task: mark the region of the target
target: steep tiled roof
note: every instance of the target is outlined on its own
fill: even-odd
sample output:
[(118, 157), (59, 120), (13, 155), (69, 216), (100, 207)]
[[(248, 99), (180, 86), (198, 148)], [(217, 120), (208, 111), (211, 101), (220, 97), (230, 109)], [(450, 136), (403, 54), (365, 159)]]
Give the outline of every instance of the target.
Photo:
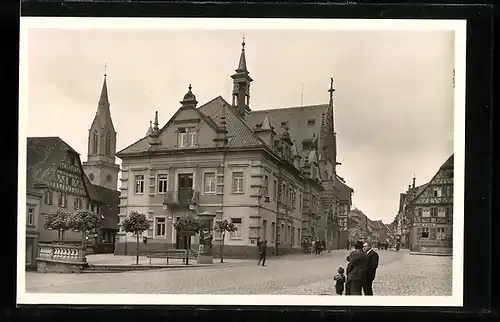
[[(329, 104), (323, 104), (321, 105), (314, 105), (298, 107), (281, 108), (264, 110), (253, 110), (247, 117), (247, 122), (253, 129), (258, 124), (262, 123), (266, 116), (267, 115), (271, 125), (275, 127), (275, 130), (278, 134), (283, 132), (282, 124), (286, 124), (288, 127), (292, 141), (296, 140), (297, 148), (302, 151), (302, 141), (305, 140), (312, 139), (314, 133), (318, 137), (320, 133), (322, 113), (326, 112)], [(308, 121), (314, 119), (314, 125), (308, 125)]]
[(55, 174), (57, 168), (65, 158), (68, 151), (69, 151), (77, 155), (80, 155), (59, 137), (28, 137), (27, 142), (27, 188), (32, 189), (35, 183), (49, 183)]
[(241, 119), (233, 107), (220, 96), (219, 96), (200, 107), (199, 110), (213, 120), (218, 121), (222, 116), (226, 116), (226, 128), (228, 132), (227, 135), (229, 138), (229, 147), (247, 147), (263, 145), (264, 144), (261, 139), (257, 136), (247, 122)]
[(344, 201), (351, 201), (351, 194), (353, 193), (353, 189), (348, 186), (337, 176), (336, 177), (335, 186), (339, 192), (338, 196), (339, 200)]
[(452, 154), (447, 160), (440, 168), (453, 168), (454, 166), (454, 154)]
[(119, 197), (120, 194), (119, 191), (112, 190), (101, 186), (95, 185), (91, 185), (92, 187), (93, 193), (97, 196), (98, 200), (102, 203), (101, 207), (101, 211), (104, 218), (102, 224), (102, 228), (113, 229), (118, 229)]

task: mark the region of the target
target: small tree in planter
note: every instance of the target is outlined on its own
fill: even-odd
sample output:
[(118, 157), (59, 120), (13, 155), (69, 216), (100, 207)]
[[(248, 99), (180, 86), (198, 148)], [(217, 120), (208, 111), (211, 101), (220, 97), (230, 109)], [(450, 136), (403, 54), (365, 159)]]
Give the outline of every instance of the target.
[[(183, 216), (175, 223), (174, 227), (177, 232), (189, 237), (199, 232), (201, 228), (201, 221), (196, 217), (190, 214)], [(190, 244), (188, 240), (187, 245), (186, 265), (188, 265), (189, 261)]]
[(139, 238), (143, 231), (149, 230), (150, 225), (145, 215), (136, 211), (131, 211), (128, 217), (123, 221), (122, 225), (125, 232), (130, 232), (136, 234), (137, 239), (136, 242), (137, 246), (136, 263), (138, 266), (139, 262)]
[(221, 240), (220, 251), (221, 263), (223, 263), (223, 253), (225, 237), (226, 232), (233, 232), (237, 231), (237, 226), (231, 221), (225, 220), (227, 219), (224, 220), (216, 223), (216, 225), (214, 228), (215, 231), (220, 232), (222, 233)]
[(86, 245), (86, 232), (91, 231), (100, 227), (101, 223), (101, 216), (96, 213), (89, 210), (78, 210), (69, 216), (69, 225), (73, 230), (81, 232), (82, 240), (82, 246)]
[(58, 243), (63, 245), (64, 241), (64, 232), (72, 227), (70, 227), (69, 219), (70, 215), (59, 208), (54, 212), (49, 213), (45, 215), (44, 221), (44, 225), (45, 229), (54, 230), (58, 230)]

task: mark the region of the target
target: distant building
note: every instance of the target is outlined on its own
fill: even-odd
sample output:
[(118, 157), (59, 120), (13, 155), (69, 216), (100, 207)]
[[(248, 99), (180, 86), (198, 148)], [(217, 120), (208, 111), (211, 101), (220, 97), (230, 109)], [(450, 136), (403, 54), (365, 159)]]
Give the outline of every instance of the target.
[[(180, 103), (180, 108), (162, 128), (158, 122), (158, 112), (144, 137), (116, 154), (122, 161), (120, 217), (122, 222), (133, 209), (146, 214), (151, 223), (151, 229), (142, 234), (149, 239), (147, 249), (183, 248), (198, 242), (197, 236), (187, 238), (176, 233), (174, 225), (183, 215), (204, 213), (214, 215), (214, 223), (225, 219), (232, 221), (239, 230), (226, 235), (224, 255), (236, 257), (254, 257), (257, 240), (267, 240), (271, 253), (301, 252), (301, 242), (306, 239), (327, 239), (331, 244), (333, 237), (332, 217), (336, 214), (339, 197), (335, 188), (336, 168), (336, 141), (333, 118), (333, 79), (329, 90), (330, 100), (328, 104), (277, 109), (252, 111), (250, 107), (250, 85), (252, 81), (246, 63), (244, 42), (238, 66), (232, 77), (233, 81), (232, 103), (228, 103), (220, 95), (199, 107), (191, 86)], [(123, 254), (135, 251), (135, 237), (120, 230), (116, 253)], [(221, 234), (214, 231), (214, 252), (218, 254)]]

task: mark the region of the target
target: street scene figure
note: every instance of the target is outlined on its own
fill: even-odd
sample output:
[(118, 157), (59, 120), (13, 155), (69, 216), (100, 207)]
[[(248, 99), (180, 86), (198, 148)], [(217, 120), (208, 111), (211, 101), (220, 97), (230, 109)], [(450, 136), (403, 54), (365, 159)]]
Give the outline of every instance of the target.
[(373, 295), (372, 285), (376, 275), (376, 271), (378, 267), (379, 259), (379, 255), (372, 247), (368, 242), (363, 245), (363, 250), (366, 252), (368, 260), (367, 265), (365, 272), (365, 280), (363, 284), (363, 291), (364, 295)]
[(259, 260), (257, 264), (258, 265), (260, 265), (262, 262), (262, 266), (266, 266), (265, 264), (267, 252), (267, 240), (263, 240), (265, 241), (260, 242), (258, 248), (259, 246)]
[(347, 277), (346, 284), (346, 295), (362, 295), (362, 288), (363, 282), (365, 278), (365, 271), (367, 264), (368, 259), (366, 254), (363, 250), (363, 244), (361, 241), (357, 241), (354, 245), (355, 250), (347, 257), (348, 264), (346, 270)]
[(334, 278), (334, 279), (336, 282), (335, 286), (336, 294), (338, 295), (342, 295), (344, 290), (344, 285), (346, 281), (346, 278), (344, 274), (344, 268), (339, 266), (338, 273)]

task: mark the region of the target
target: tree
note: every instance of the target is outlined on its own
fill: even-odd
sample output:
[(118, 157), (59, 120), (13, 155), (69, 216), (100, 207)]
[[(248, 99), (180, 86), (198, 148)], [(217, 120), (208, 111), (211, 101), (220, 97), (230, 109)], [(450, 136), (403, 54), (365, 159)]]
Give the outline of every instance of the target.
[(201, 228), (201, 221), (196, 217), (190, 214), (183, 216), (175, 223), (174, 228), (179, 232), (189, 232), (198, 233)]
[(233, 232), (237, 231), (237, 226), (231, 221), (229, 221), (225, 219), (225, 220), (217, 222), (215, 227), (214, 228), (215, 231), (223, 233), (222, 234), (221, 243), (220, 247), (220, 251), (221, 263), (223, 263), (223, 250), (224, 246), (225, 234), (227, 232)]
[(70, 228), (69, 218), (70, 216), (68, 213), (59, 208), (54, 212), (52, 212), (45, 215), (44, 222), (45, 229), (54, 230), (58, 230), (58, 243), (63, 245), (64, 241), (64, 232)]
[(123, 221), (122, 225), (125, 231), (128, 232), (135, 233), (137, 238), (136, 243), (137, 241), (137, 246), (136, 263), (138, 266), (139, 262), (139, 237), (142, 232), (148, 230), (150, 226), (149, 222), (144, 214), (136, 211), (131, 211), (128, 217)]
[(86, 242), (86, 232), (91, 231), (100, 227), (101, 223), (101, 216), (96, 213), (89, 210), (78, 210), (69, 216), (69, 227), (76, 231), (81, 231), (82, 237), (82, 247)]

